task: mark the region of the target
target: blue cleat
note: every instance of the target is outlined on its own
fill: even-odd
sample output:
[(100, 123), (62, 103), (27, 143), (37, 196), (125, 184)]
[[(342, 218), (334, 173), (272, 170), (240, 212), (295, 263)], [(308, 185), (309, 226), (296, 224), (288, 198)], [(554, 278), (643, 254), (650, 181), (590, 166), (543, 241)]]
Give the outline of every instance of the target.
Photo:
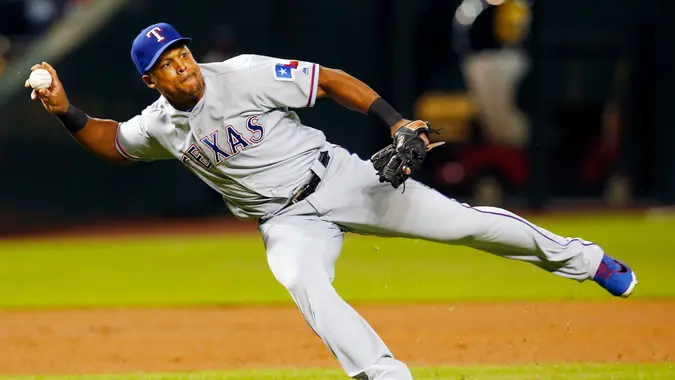
[(592, 279), (614, 296), (627, 297), (632, 293), (638, 281), (633, 271), (623, 263), (605, 254), (596, 273)]

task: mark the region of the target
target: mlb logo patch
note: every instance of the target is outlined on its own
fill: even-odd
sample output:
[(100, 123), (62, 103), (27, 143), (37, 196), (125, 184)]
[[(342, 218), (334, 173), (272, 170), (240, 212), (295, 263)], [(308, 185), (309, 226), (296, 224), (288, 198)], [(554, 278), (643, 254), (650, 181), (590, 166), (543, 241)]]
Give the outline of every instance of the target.
[(283, 64), (279, 63), (274, 66), (274, 74), (275, 80), (286, 81), (295, 81), (295, 76), (294, 71), (298, 66), (298, 61), (292, 61), (287, 64)]

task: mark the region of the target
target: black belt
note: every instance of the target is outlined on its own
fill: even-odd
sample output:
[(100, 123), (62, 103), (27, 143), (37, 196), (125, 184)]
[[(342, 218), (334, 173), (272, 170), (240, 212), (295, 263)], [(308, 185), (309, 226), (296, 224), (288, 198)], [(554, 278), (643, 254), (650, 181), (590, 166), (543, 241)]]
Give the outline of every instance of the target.
[[(313, 171), (310, 180), (303, 186), (294, 193), (289, 204), (294, 204), (299, 202), (305, 199), (310, 195), (316, 191), (316, 189), (321, 181), (321, 178), (315, 173)], [(330, 157), (327, 151), (322, 151), (319, 157), (319, 161), (323, 166), (327, 168), (330, 158)]]

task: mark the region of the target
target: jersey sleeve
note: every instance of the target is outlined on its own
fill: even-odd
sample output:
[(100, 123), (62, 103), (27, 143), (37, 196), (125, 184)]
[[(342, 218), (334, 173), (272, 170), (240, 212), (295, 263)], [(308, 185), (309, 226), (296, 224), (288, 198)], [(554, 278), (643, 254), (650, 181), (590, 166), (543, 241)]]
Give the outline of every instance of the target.
[(149, 135), (142, 122), (142, 116), (138, 115), (127, 121), (119, 122), (115, 141), (115, 145), (120, 154), (127, 159), (133, 161), (150, 161), (173, 158), (153, 137)]
[(253, 99), (258, 105), (273, 108), (280, 108), (285, 107), (294, 108), (313, 107), (316, 98), (319, 75), (319, 65), (315, 63), (253, 55), (248, 69), (253, 90)]

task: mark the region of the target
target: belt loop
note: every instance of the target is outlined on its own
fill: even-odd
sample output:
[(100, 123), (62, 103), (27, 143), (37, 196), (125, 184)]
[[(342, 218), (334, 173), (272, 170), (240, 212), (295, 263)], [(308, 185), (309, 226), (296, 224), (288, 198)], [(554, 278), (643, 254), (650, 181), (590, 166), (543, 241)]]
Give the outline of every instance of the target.
[(310, 168), (310, 170), (316, 174), (320, 179), (323, 179), (326, 170), (326, 166), (321, 162), (321, 157), (325, 154), (327, 154), (327, 152), (323, 151), (319, 153), (319, 157), (317, 157)]

